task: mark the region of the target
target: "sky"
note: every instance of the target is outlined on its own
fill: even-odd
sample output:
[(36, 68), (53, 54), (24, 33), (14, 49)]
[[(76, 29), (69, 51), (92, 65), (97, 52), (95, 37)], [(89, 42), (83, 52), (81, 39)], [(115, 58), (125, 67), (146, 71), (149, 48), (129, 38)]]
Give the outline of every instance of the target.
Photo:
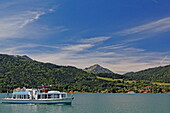
[(26, 55), (37, 61), (50, 63), (67, 66), (74, 66), (83, 69), (92, 65), (98, 64), (113, 71), (113, 72), (121, 74), (129, 72), (135, 72), (149, 68), (168, 65), (170, 64), (170, 13), (169, 0), (0, 0), (0, 54), (19, 55)]

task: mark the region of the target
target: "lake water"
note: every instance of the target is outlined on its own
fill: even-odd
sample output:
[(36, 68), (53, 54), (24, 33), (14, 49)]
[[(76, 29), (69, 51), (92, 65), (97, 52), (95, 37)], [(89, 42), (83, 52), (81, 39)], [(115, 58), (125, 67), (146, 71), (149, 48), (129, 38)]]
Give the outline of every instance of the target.
[[(85, 94), (81, 93), (79, 94), (75, 94), (74, 96), (75, 98), (72, 105), (34, 105), (14, 104), (0, 104), (0, 113), (170, 113), (170, 94), (136, 94), (132, 95), (126, 94), (103, 94), (97, 93), (99, 94), (83, 93)], [(0, 98), (6, 97), (5, 96), (5, 94), (0, 94)]]

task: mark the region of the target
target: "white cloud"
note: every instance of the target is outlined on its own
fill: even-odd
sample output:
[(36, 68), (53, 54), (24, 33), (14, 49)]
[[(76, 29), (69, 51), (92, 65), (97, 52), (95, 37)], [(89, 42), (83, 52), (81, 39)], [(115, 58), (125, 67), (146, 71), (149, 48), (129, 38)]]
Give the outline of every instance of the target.
[(89, 44), (79, 44), (75, 45), (71, 45), (63, 47), (62, 46), (62, 50), (65, 50), (75, 52), (83, 51), (83, 50), (93, 47), (95, 45)]
[[(41, 16), (45, 14), (45, 12), (38, 11), (32, 12), (33, 11), (29, 12), (31, 11), (27, 12), (25, 15), (25, 13), (19, 16), (20, 17), (15, 19), (17, 19), (20, 21), (21, 25), (20, 24), (19, 28), (22, 28), (26, 26), (26, 25), (31, 23), (39, 19), (40, 17)], [(20, 18), (21, 19), (19, 19), (19, 18)]]
[(134, 48), (130, 47), (132, 48), (125, 48), (124, 51), (126, 51), (137, 52), (141, 52), (145, 50), (144, 49)]
[(29, 24), (39, 19), (40, 17), (41, 16), (45, 14), (45, 12), (37, 11), (26, 11), (28, 12), (23, 12), (19, 14), (14, 15), (6, 17), (0, 18), (0, 39), (7, 38), (12, 38), (22, 35), (20, 34), (22, 30), (22, 29), (28, 25)]
[(117, 50), (127, 47), (127, 45), (123, 44), (116, 44), (114, 45), (104, 46), (97, 49), (102, 50), (104, 49), (105, 50)]
[(123, 36), (135, 34), (140, 33), (140, 34), (147, 33), (156, 33), (170, 31), (170, 17), (165, 17), (167, 18), (158, 19), (160, 20), (153, 21), (147, 24), (142, 25), (131, 28), (129, 28), (120, 32), (117, 33)]
[(48, 10), (48, 11), (53, 12), (56, 10), (52, 8), (51, 8), (49, 9)]
[(67, 31), (69, 30), (64, 26), (48, 26), (44, 24), (34, 24), (35, 22), (41, 18), (41, 16), (42, 16), (48, 13), (47, 11), (23, 11), (25, 12), (20, 12), (17, 14), (9, 16), (7, 16), (0, 18), (0, 39), (3, 40), (1, 39), (18, 38), (25, 38), (40, 37), (44, 37), (51, 34), (55, 34)]
[[(50, 51), (56, 52), (57, 51), (61, 53), (76, 54), (78, 53), (76, 52), (81, 52), (87, 50), (87, 49), (92, 47), (95, 45), (89, 44), (84, 44), (68, 45), (55, 45), (57, 46), (50, 45), (34, 44), (27, 44), (29, 43), (25, 44), (23, 43), (19, 44), (19, 43), (15, 45), (11, 44), (8, 44), (8, 47), (5, 46), (6, 45), (1, 44), (1, 46), (4, 46), (6, 47), (3, 50), (2, 48), (0, 52), (2, 53), (9, 54), (22, 54), (30, 52), (27, 50), (31, 50), (32, 54), (37, 53), (37, 54), (41, 54), (43, 52), (50, 54)], [(36, 49), (37, 48), (39, 49)]]
[(3, 49), (2, 48), (0, 52), (3, 54), (9, 54), (14, 55), (21, 54), (25, 52), (27, 52), (22, 50), (28, 48), (33, 48), (41, 45), (35, 44), (20, 44), (19, 46), (17, 45), (9, 45), (11, 44), (7, 45), (10, 46)]
[[(35, 44), (31, 43), (33, 44), (29, 43), (31, 44), (25, 43), (26, 44), (22, 43), (16, 43), (16, 45), (14, 45), (14, 42), (10, 44), (1, 44), (2, 47), (0, 53), (5, 54), (17, 55), (21, 54), (19, 55), (30, 53), (34, 54), (36, 53), (40, 54), (39, 53), (41, 54), (43, 52), (50, 53), (49, 51), (53, 50), (54, 51), (61, 51), (62, 46), (60, 45), (55, 46), (51, 45)], [(9, 47), (4, 46), (6, 45)], [(40, 49), (37, 49), (38, 48)], [(47, 51), (44, 51), (45, 50)]]
[(170, 57), (169, 59), (168, 56), (164, 56), (166, 57), (162, 58), (161, 62), (160, 60), (160, 64), (161, 66), (164, 62), (169, 61), (170, 61)]
[(95, 43), (102, 42), (111, 38), (112, 37), (108, 37), (104, 36), (106, 37), (102, 36), (104, 37), (100, 36), (102, 37), (95, 37), (81, 40), (80, 42), (82, 42), (80, 44), (68, 45), (64, 45), (66, 46), (62, 47), (62, 50), (73, 52), (78, 52), (86, 50), (95, 46)]
[(112, 37), (106, 36), (99, 36), (101, 37), (96, 37), (85, 39), (84, 39), (80, 42), (87, 43), (95, 43), (102, 42), (111, 38)]

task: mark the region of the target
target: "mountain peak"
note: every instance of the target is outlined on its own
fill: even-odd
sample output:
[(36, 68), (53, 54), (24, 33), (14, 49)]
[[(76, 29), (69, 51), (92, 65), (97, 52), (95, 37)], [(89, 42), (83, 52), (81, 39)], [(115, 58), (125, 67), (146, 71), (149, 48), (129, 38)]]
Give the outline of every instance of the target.
[(103, 67), (99, 65), (99, 64), (95, 64), (92, 66), (101, 67)]
[(14, 55), (14, 57), (21, 59), (28, 60), (32, 61), (32, 59), (26, 55), (21, 56), (17, 55)]
[(33, 60), (31, 58), (26, 55), (24, 55), (20, 57), (23, 57), (21, 58), (28, 60)]
[(84, 71), (95, 74), (102, 73), (114, 73), (108, 69), (103, 67), (98, 64), (95, 64), (95, 65), (85, 68)]

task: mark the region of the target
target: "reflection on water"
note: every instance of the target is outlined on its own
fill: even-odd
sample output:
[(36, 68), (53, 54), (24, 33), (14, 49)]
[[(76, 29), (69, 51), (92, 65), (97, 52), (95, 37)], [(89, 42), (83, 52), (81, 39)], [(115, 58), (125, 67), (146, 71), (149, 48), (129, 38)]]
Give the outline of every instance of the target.
[[(0, 109), (0, 113), (67, 113), (65, 112), (69, 113), (73, 111), (72, 110), (73, 106), (69, 105), (42, 105), (26, 104), (1, 104)], [(1, 107), (2, 105), (3, 107), (3, 108)], [(3, 109), (4, 108), (6, 109)]]

